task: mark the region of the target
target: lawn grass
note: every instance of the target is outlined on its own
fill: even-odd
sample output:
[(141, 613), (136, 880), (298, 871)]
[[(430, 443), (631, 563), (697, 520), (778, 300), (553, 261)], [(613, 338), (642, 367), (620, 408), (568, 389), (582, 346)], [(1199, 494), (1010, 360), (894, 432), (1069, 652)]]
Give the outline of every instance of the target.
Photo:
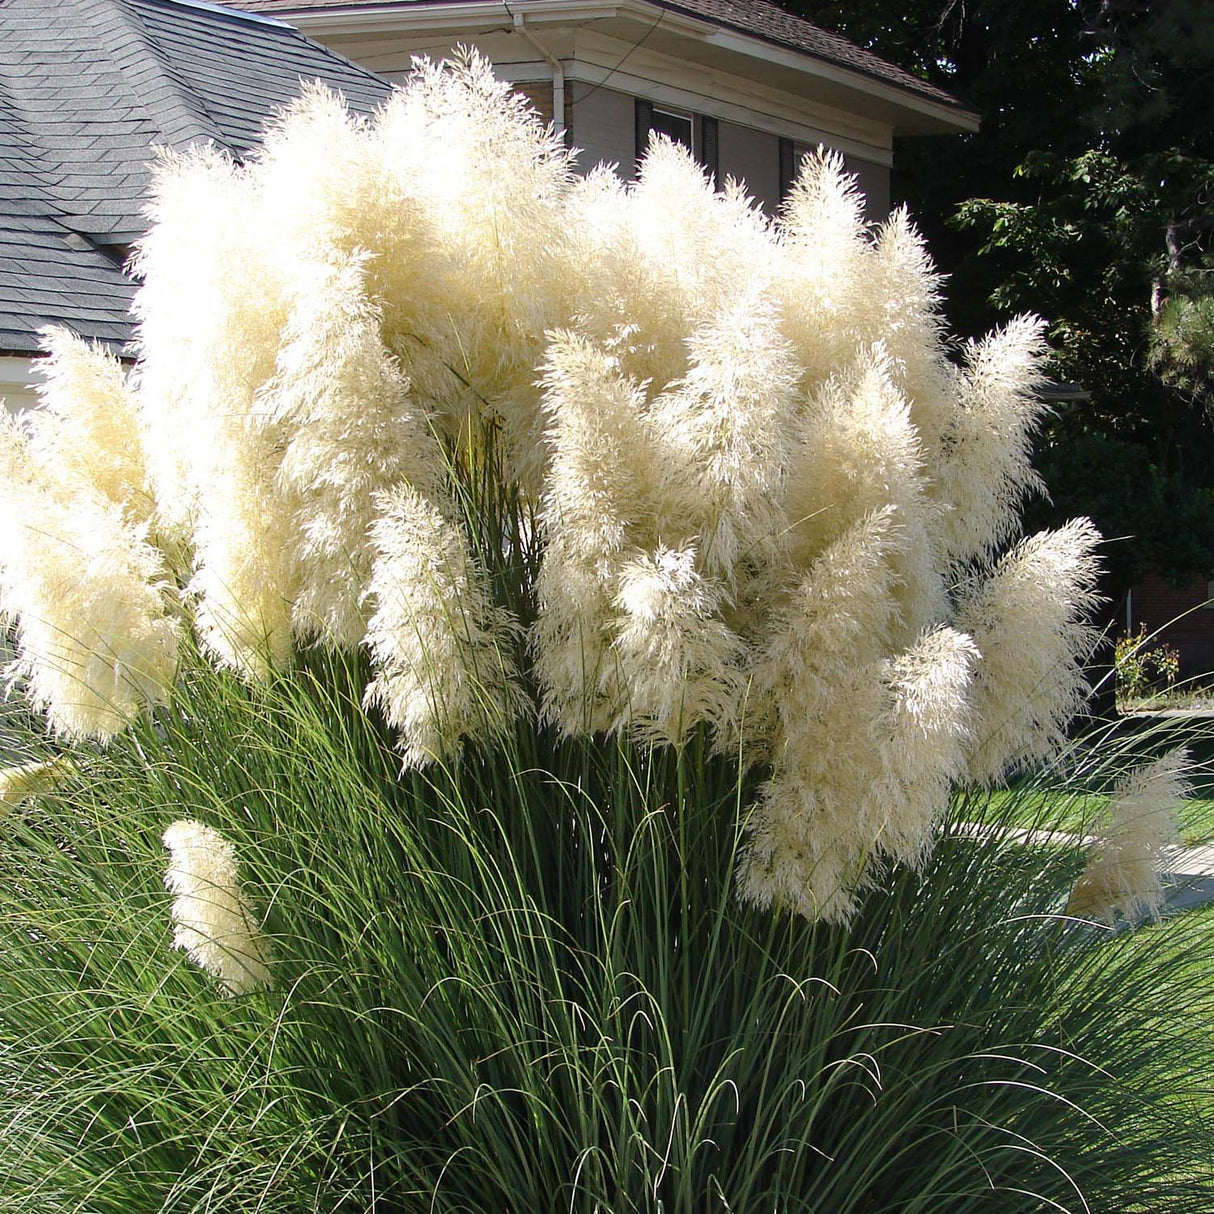
[[(1207, 1139), (1214, 1144), (1214, 967), (1214, 904), (1192, 908), (1153, 923), (1142, 923), (1132, 932), (1118, 932), (1109, 942), (1113, 949), (1149, 956), (1162, 937), (1164, 952), (1171, 952), (1174, 971), (1188, 979), (1193, 998), (1189, 1006), (1188, 1038), (1192, 1054), (1191, 1072), (1177, 1076), (1175, 1090), (1164, 1105), (1179, 1126), (1204, 1126)], [(1181, 1169), (1177, 1177), (1194, 1180), (1214, 1194), (1214, 1150)], [(1130, 1203), (1124, 1207), (1127, 1214), (1159, 1214), (1155, 1206)]]
[(1158, 757), (1166, 751), (1184, 745), (1191, 755), (1190, 781), (1193, 793), (1178, 812), (1181, 841), (1186, 847), (1214, 843), (1214, 718), (1204, 716), (1178, 717), (1138, 713), (1104, 725), (1077, 739), (1050, 770), (1023, 775), (1004, 789), (992, 790), (982, 807), (981, 818), (1031, 829), (1089, 834), (1105, 809), (1117, 774)]
[[(1017, 824), (1027, 828), (1064, 831), (1080, 835), (1087, 835), (1109, 801), (1107, 795), (1100, 793), (1087, 794), (1043, 788), (1025, 791), (1013, 788), (992, 791), (989, 806), (991, 818), (1003, 819), (1014, 806), (1013, 817)], [(1184, 803), (1179, 813), (1181, 842), (1186, 847), (1203, 845), (1214, 841), (1214, 797), (1194, 797)]]

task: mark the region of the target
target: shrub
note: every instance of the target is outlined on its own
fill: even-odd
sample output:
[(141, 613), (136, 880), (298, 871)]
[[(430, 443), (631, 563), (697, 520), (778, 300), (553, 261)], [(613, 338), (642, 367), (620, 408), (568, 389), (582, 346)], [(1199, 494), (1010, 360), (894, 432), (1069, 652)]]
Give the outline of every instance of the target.
[[(2, 595), (19, 637), (18, 674), (55, 735), (54, 790), (21, 784), (0, 883), (6, 915), (1, 1157), (7, 1208), (80, 1210), (911, 1210), (1201, 1206), (1199, 1117), (1178, 1128), (1163, 1097), (1185, 1072), (1192, 1024), (1171, 951), (1130, 946), (1062, 913), (1085, 858), (1074, 848), (1039, 852), (969, 825), (983, 785), (1052, 756), (1082, 695), (1096, 535), (1086, 521), (1016, 541), (1018, 504), (1036, 484), (1027, 458), (1042, 330), (1026, 317), (948, 357), (930, 264), (904, 214), (870, 233), (838, 157), (811, 158), (779, 223), (769, 223), (734, 186), (717, 194), (681, 149), (659, 142), (631, 188), (603, 170), (577, 181), (554, 138), (477, 62), (423, 67), (375, 120), (353, 120), (334, 96), (310, 92), (241, 167), (207, 151), (164, 160), (139, 265), (140, 356), (135, 370), (54, 332), (43, 412), (4, 429)], [(1143, 870), (1134, 832), (1122, 830), (1080, 893), (1134, 903), (1119, 877)]]
[(1115, 645), (1115, 670), (1117, 699), (1121, 701), (1141, 699), (1156, 691), (1168, 692), (1173, 688), (1179, 673), (1180, 656), (1175, 648), (1165, 643), (1152, 644), (1143, 624), (1135, 635), (1126, 634), (1118, 638)]

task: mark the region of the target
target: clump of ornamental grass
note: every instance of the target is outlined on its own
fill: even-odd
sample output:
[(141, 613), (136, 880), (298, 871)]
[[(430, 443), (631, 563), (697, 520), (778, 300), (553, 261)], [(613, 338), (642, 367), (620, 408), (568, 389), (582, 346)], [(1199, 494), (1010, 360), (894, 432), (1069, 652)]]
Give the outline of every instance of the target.
[(56, 782), (14, 798), (1, 865), (9, 998), (0, 1009), (0, 1160), (8, 1208), (91, 1210), (782, 1210), (1198, 1208), (1199, 1118), (1177, 1132), (1168, 1100), (1193, 1030), (1169, 951), (1190, 929), (1175, 925), (1134, 949), (1063, 912), (1084, 860), (1074, 843), (1041, 850), (990, 828), (986, 788), (1055, 755), (1083, 695), (1098, 536), (1087, 520), (1018, 540), (1020, 503), (1038, 484), (1029, 462), (1043, 330), (1031, 317), (960, 349), (943, 336), (932, 264), (904, 213), (871, 230), (838, 156), (810, 157), (781, 217), (770, 221), (732, 184), (719, 193), (682, 149), (659, 140), (631, 186), (602, 169), (577, 179), (565, 148), (477, 61), (422, 66), (376, 117), (357, 120), (331, 93), (309, 90), (239, 166), (211, 150), (164, 157), (138, 253), (138, 358), (133, 369), (59, 331), (45, 335), (52, 369), (40, 411), (0, 431), (0, 599), (19, 646), (12, 672), (65, 755)]
[[(1025, 842), (1011, 827), (1048, 785), (1025, 784), (980, 833), (973, 830), (983, 792), (957, 796), (920, 871), (904, 867), (861, 895), (848, 927), (760, 910), (737, 899), (734, 878), (751, 788), (698, 730), (679, 751), (605, 737), (593, 745), (526, 724), (492, 750), (466, 749), (458, 764), (401, 776), (390, 732), (359, 705), (367, 662), (310, 654), (290, 675), (252, 688), (187, 652), (171, 703), (100, 749), (78, 747), (74, 775), (9, 818), (0, 875), (6, 981), (0, 1013), (0, 1160), (6, 1209), (303, 1211), (630, 1210), (1149, 1210), (1207, 1210), (1212, 1109), (1200, 1096), (1211, 1039), (1211, 919), (1191, 914), (1123, 933), (1063, 913), (1084, 858), (1078, 848)], [(185, 810), (223, 836), (240, 862), (240, 887), (273, 951), (272, 981), (233, 998), (224, 978), (174, 950), (162, 829)]]
[[(953, 785), (992, 782), (1049, 756), (1082, 700), (1098, 536), (1086, 519), (1015, 543), (1022, 499), (1039, 487), (1028, 450), (1038, 420), (1042, 322), (1022, 316), (987, 338), (955, 349), (942, 332), (936, 272), (904, 212), (871, 229), (838, 155), (809, 157), (780, 217), (769, 219), (732, 183), (719, 193), (683, 148), (658, 140), (631, 186), (604, 168), (576, 178), (568, 151), (475, 59), (421, 67), (374, 118), (352, 118), (338, 96), (313, 88), (268, 131), (261, 152), (239, 165), (210, 149), (163, 156), (137, 255), (138, 360), (132, 371), (62, 330), (45, 333), (50, 371), (41, 410), (0, 430), (0, 603), (17, 630), (16, 677), (60, 737), (108, 740), (171, 695), (179, 649), (192, 635), (212, 662), (254, 683), (288, 670), (310, 644), (370, 658), (365, 704), (394, 730), (405, 768), (426, 770), (535, 718), (572, 740), (624, 734), (644, 747), (681, 746), (694, 734), (756, 776), (737, 862), (737, 890), (757, 905), (843, 922), (891, 864), (922, 862)], [(476, 544), (454, 462), (519, 497), (537, 553), (523, 605), (508, 598)]]

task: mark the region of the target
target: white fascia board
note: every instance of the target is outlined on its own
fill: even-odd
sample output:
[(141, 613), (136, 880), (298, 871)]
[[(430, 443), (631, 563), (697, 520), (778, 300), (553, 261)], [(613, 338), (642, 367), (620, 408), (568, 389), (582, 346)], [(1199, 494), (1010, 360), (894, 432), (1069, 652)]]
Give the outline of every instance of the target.
[(546, 0), (460, 0), (450, 3), (427, 3), (416, 0), (410, 4), (321, 10), (285, 10), (280, 14), (306, 33), (317, 37), (397, 31), (469, 33), (513, 26), (515, 14), (537, 26), (625, 17), (661, 28), (763, 64), (779, 66), (866, 94), (886, 106), (911, 112), (949, 129), (977, 131), (977, 116), (803, 51), (787, 48), (704, 19), (672, 11), (644, 0), (565, 0), (559, 4)]

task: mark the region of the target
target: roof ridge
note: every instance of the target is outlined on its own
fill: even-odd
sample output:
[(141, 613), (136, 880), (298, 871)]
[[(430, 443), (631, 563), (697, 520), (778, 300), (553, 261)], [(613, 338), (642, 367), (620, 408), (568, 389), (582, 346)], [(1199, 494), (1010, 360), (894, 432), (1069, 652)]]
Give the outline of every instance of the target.
[[(138, 9), (144, 0), (79, 0), (83, 8), (115, 10), (121, 17), (125, 32), (111, 24), (100, 22), (99, 39), (116, 64), (122, 64), (131, 54), (130, 36), (138, 40), (141, 55), (135, 76), (144, 87), (133, 89), (148, 119), (168, 144), (179, 147), (194, 141), (220, 142), (220, 128), (201, 100), (173, 67), (157, 42), (150, 34)], [(123, 83), (129, 83), (131, 78), (123, 71)]]
[[(17, 85), (21, 77), (11, 75), (4, 70), (5, 64), (0, 60), (0, 112), (20, 133), (20, 139), (5, 142), (4, 148), (10, 155), (16, 152), (22, 156), (21, 170), (26, 189), (33, 185), (39, 195), (40, 204), (51, 209), (59, 216), (66, 214), (52, 173), (53, 159), (41, 139), (37, 138), (38, 123), (23, 100)], [(32, 205), (31, 200), (5, 197), (5, 207)]]

